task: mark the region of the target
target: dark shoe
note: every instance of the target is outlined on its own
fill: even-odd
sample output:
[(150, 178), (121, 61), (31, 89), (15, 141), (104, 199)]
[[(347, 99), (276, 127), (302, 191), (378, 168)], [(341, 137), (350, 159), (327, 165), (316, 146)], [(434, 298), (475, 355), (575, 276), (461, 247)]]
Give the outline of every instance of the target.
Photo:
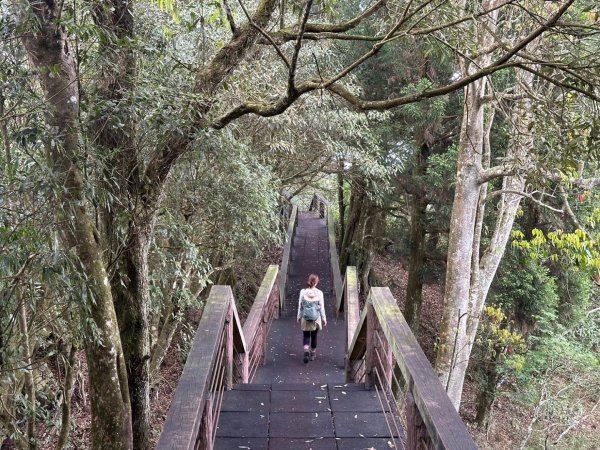
[(310, 355), (310, 361), (314, 361), (316, 357), (316, 352), (315, 350), (311, 350)]
[(309, 351), (307, 350), (305, 351), (304, 352), (304, 356), (303, 361), (305, 364), (308, 363), (309, 359)]

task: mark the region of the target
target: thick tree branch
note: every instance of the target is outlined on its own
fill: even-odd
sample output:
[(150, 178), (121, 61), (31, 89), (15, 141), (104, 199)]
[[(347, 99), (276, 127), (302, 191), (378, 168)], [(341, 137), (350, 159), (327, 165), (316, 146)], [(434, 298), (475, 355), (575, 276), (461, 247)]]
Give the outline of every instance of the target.
[(222, 128), (232, 121), (247, 114), (255, 114), (265, 117), (269, 117), (283, 113), (299, 96), (312, 91), (325, 88), (341, 97), (357, 109), (364, 110), (385, 110), (431, 98), (448, 94), (462, 88), (479, 79), (505, 68), (520, 66), (519, 62), (510, 62), (511, 58), (555, 24), (561, 16), (565, 13), (575, 0), (567, 0), (549, 19), (516, 44), (502, 56), (491, 64), (468, 76), (442, 87), (427, 90), (393, 99), (369, 101), (360, 99), (342, 86), (334, 83), (351, 72), (355, 68), (374, 55), (396, 32), (403, 21), (398, 22), (390, 31), (383, 41), (375, 45), (371, 51), (329, 79), (324, 81), (308, 80), (297, 86), (295, 95), (287, 95), (272, 103), (265, 103), (259, 102), (242, 104), (226, 113), (212, 123), (212, 127), (218, 129)]
[(202, 69), (197, 72), (194, 89), (194, 93), (204, 93), (208, 94), (213, 93), (231, 71), (241, 62), (257, 39), (259, 32), (256, 27), (263, 28), (267, 26), (278, 3), (278, 0), (261, 0), (255, 12), (250, 20), (246, 23), (238, 28), (238, 33), (232, 37), (230, 41), (218, 51), (210, 62)]
[(580, 223), (577, 217), (571, 208), (568, 199), (567, 193), (562, 185), (558, 185), (558, 190), (563, 202), (563, 211), (571, 221), (575, 227), (588, 232), (586, 228)]
[(229, 5), (228, 0), (222, 0), (222, 5), (226, 15), (232, 34), (235, 35), (237, 31), (237, 29), (230, 6)]
[[(244, 13), (248, 21), (268, 42), (272, 45), (279, 56), (283, 61), (289, 70), (290, 65), (289, 61), (273, 38), (272, 39), (271, 35), (262, 28), (255, 23), (252, 17), (249, 13), (242, 0), (237, 0)], [(283, 0), (281, 0), (282, 4), (281, 8), (283, 8)]]
[(482, 185), (483, 184), (498, 178), (515, 175), (517, 172), (517, 168), (503, 165), (495, 166), (486, 169), (480, 168), (479, 173), (478, 180), (478, 184)]
[(378, 0), (373, 5), (357, 16), (346, 22), (338, 24), (322, 24), (312, 23), (314, 24), (306, 23), (306, 32), (313, 32), (317, 33), (322, 32), (331, 32), (338, 33), (348, 31), (355, 28), (365, 19), (371, 16), (387, 3), (387, 0)]
[[(445, 22), (431, 27), (421, 28), (414, 28), (414, 23), (411, 31), (407, 32), (397, 33), (389, 37), (396, 39), (405, 35), (416, 36), (426, 35), (471, 21), (475, 20), (505, 6), (515, 1), (511, 0), (504, 3), (500, 3), (489, 9), (484, 10), (474, 14), (470, 14), (449, 22)], [(304, 35), (304, 40), (323, 40), (327, 39), (334, 40), (362, 41), (369, 42), (378, 42), (386, 39), (387, 34), (375, 35), (356, 35), (344, 34), (344, 31), (350, 30), (336, 31), (319, 31), (311, 32), (308, 28)], [(290, 29), (283, 29), (270, 34), (273, 39), (285, 42), (295, 40), (297, 36), (297, 31)], [(337, 25), (331, 25), (332, 28)]]
[(581, 189), (590, 190), (600, 185), (600, 178), (565, 178), (557, 171), (552, 172), (544, 172), (544, 177), (558, 184), (568, 183), (573, 185)]
[(294, 96), (296, 90), (295, 81), (298, 60), (300, 52), (302, 47), (303, 37), (307, 24), (312, 6), (313, 0), (308, 0), (306, 6), (298, 34), (289, 70), (288, 81), (288, 97)]
[[(237, 33), (233, 35), (229, 42), (218, 51), (210, 62), (201, 69), (196, 75), (193, 93), (198, 94), (212, 94), (220, 86), (223, 81), (240, 63), (244, 59), (263, 29), (269, 24), (274, 11), (278, 4), (278, 0), (261, 0), (254, 13), (248, 21), (237, 29)], [(144, 175), (144, 191), (141, 197), (147, 209), (154, 210), (160, 201), (163, 186), (173, 164), (187, 151), (193, 135), (192, 129), (206, 127), (205, 117), (211, 107), (211, 103), (201, 103), (189, 107), (195, 108), (196, 118), (189, 132), (182, 135), (174, 135), (160, 148), (155, 153), (149, 162)]]
[(560, 214), (564, 214), (566, 212), (562, 209), (558, 209), (551, 206), (543, 202), (542, 200), (535, 198), (533, 194), (521, 191), (506, 189), (494, 191), (488, 194), (488, 198), (492, 198), (500, 195), (509, 194), (517, 195), (521, 196), (530, 200), (534, 203), (544, 208), (556, 213)]
[(585, 96), (597, 102), (600, 102), (600, 97), (589, 90), (585, 90), (575, 85), (561, 81), (549, 76), (538, 70), (534, 69), (526, 64), (520, 63), (516, 65), (516, 66), (539, 77), (540, 78), (545, 80), (554, 85), (583, 94)]

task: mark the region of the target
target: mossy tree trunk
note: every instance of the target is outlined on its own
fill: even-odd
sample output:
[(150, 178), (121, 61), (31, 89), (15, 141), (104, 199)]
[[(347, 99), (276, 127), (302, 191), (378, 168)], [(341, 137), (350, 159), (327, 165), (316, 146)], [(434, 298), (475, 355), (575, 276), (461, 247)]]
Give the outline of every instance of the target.
[(61, 5), (53, 2), (40, 2), (31, 0), (29, 4), (31, 12), (37, 19), (37, 28), (28, 33), (24, 33), (22, 39), (31, 61), (38, 72), (45, 99), (49, 109), (47, 119), (50, 130), (54, 130), (56, 136), (47, 143), (47, 159), (58, 185), (57, 196), (65, 245), (75, 251), (89, 292), (85, 308), (89, 311), (88, 326), (89, 337), (86, 346), (92, 404), (92, 448), (117, 449), (133, 448), (131, 424), (131, 414), (126, 369), (109, 280), (105, 267), (98, 234), (84, 194), (85, 184), (80, 164), (83, 159), (79, 149), (79, 95), (74, 56), (65, 32), (57, 23)]
[(344, 190), (344, 175), (343, 171), (344, 167), (344, 163), (341, 159), (339, 163), (337, 178), (338, 190), (338, 199), (339, 221), (339, 235), (340, 237), (338, 245), (338, 255), (341, 251), (342, 245), (342, 240), (345, 233), (345, 213)]
[(150, 303), (150, 290), (148, 256), (154, 230), (155, 212), (139, 200), (143, 188), (140, 172), (141, 165), (137, 156), (140, 152), (136, 145), (136, 129), (131, 117), (129, 99), (132, 92), (135, 73), (135, 58), (132, 47), (122, 43), (134, 41), (133, 4), (131, 0), (111, 0), (96, 4), (93, 10), (94, 19), (106, 35), (99, 46), (100, 60), (99, 81), (93, 94), (100, 107), (95, 127), (91, 127), (90, 139), (106, 160), (102, 183), (103, 190), (111, 195), (104, 195), (99, 206), (101, 219), (103, 243), (106, 249), (106, 265), (111, 268), (109, 279), (116, 312), (127, 370), (129, 391), (132, 413), (133, 444), (135, 449), (150, 449), (150, 380), (149, 371), (150, 349), (149, 319)]
[(483, 376), (483, 382), (479, 389), (476, 401), (476, 416), (475, 421), (479, 424), (487, 427), (488, 422), (492, 406), (496, 398), (496, 392), (500, 376), (497, 369), (498, 367), (498, 356), (502, 353), (502, 349), (496, 349), (493, 357), (481, 363), (481, 372)]

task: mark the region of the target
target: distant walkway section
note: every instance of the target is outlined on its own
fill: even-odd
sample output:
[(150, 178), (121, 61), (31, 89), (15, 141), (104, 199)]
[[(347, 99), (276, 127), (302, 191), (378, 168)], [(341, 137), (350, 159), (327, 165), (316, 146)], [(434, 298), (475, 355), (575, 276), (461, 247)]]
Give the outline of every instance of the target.
[[(268, 339), (266, 364), (258, 369), (253, 382), (269, 384), (298, 383), (320, 384), (333, 383), (342, 384), (345, 380), (344, 363), (345, 347), (345, 324), (342, 317), (335, 318), (335, 301), (329, 256), (329, 245), (326, 221), (318, 216), (318, 212), (299, 212), (298, 223), (292, 249), (288, 277), (285, 306), (280, 315), (280, 319), (273, 322)], [(302, 358), (302, 332), (296, 320), (299, 291), (306, 287), (306, 281), (310, 272), (319, 275), (320, 281), (318, 288), (324, 292), (327, 318), (327, 326), (319, 332), (317, 354), (316, 360), (304, 365)]]

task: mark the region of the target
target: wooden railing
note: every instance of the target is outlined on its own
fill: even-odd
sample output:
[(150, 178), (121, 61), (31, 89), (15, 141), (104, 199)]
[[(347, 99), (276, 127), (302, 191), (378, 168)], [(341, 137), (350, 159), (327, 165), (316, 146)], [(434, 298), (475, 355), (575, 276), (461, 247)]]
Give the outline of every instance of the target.
[(346, 270), (343, 293), (344, 303), (344, 318), (346, 322), (346, 327), (347, 331), (346, 336), (346, 350), (349, 349), (360, 321), (360, 307), (358, 287), (357, 269), (353, 266), (348, 266)]
[(337, 250), (337, 246), (335, 236), (335, 222), (332, 209), (330, 207), (330, 202), (320, 195), (315, 193), (312, 199), (309, 210), (314, 210), (318, 211), (321, 218), (326, 218), (328, 233), (331, 272), (332, 276), (334, 296), (336, 301), (336, 313), (340, 312), (342, 307), (343, 291), (343, 282), (340, 271), (339, 264), (339, 258)]
[[(377, 389), (383, 407), (391, 412), (388, 423), (392, 434), (405, 441), (404, 449), (443, 449), (468, 450), (477, 448), (412, 332), (405, 320), (389, 288), (373, 287), (349, 345), (346, 360), (347, 382), (364, 382), (367, 387)], [(353, 325), (353, 314), (349, 310), (355, 311), (354, 300), (356, 288), (349, 285), (354, 275), (347, 271), (346, 286), (348, 333)]]
[(328, 201), (316, 193), (312, 199), (310, 209), (319, 211), (321, 217), (327, 217), (332, 275), (338, 313), (343, 310), (346, 324), (346, 382), (364, 382), (368, 388), (376, 388), (384, 409), (392, 413), (385, 416), (392, 435), (404, 441), (406, 449), (441, 449), (468, 450), (477, 448), (403, 316), (396, 302), (388, 288), (371, 288), (367, 303), (361, 312), (356, 267), (347, 267), (344, 280), (341, 279), (335, 236), (333, 215)]
[(319, 217), (324, 218), (330, 202), (320, 195), (316, 193), (312, 197), (311, 203), (309, 207), (309, 211), (315, 210), (319, 212)]
[(248, 361), (249, 365), (248, 382), (251, 382), (254, 377), (258, 365), (266, 363), (266, 353), (267, 339), (271, 324), (274, 318), (278, 317), (279, 307), (279, 288), (276, 283), (278, 272), (278, 265), (270, 265), (257, 294), (250, 312), (243, 326), (243, 331), (245, 339), (248, 344), (248, 350), (249, 356)]
[(160, 450), (172, 449), (183, 450), (212, 450), (224, 391), (232, 388), (234, 383), (249, 383), (255, 374), (257, 365), (265, 362), (266, 340), (273, 318), (278, 315), (279, 303), (278, 287), (276, 282), (279, 266), (273, 265), (268, 268), (243, 329), (240, 322), (231, 287), (217, 285), (212, 287), (189, 354), (176, 390), (158, 443), (156, 448)]
[(288, 278), (288, 272), (290, 261), (292, 248), (297, 226), (298, 207), (294, 205), (289, 219), (284, 249), (279, 277), (279, 296), (280, 294), (279, 308), (283, 311), (285, 304), (286, 289)]

